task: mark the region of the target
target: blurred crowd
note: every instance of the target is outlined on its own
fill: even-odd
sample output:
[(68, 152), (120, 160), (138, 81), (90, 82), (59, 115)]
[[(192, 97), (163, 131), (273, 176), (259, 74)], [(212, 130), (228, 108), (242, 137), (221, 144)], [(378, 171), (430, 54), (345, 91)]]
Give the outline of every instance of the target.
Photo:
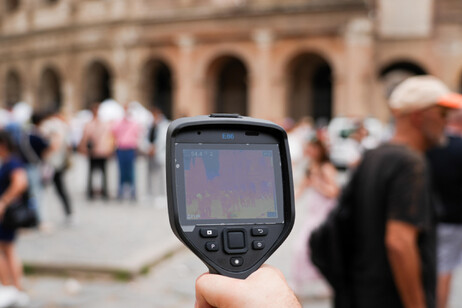
[[(292, 158), (295, 190), (295, 203), (298, 213), (304, 213), (296, 219), (302, 224), (293, 247), (292, 274), (290, 280), (293, 288), (298, 297), (315, 296), (335, 296), (334, 307), (371, 307), (373, 302), (375, 307), (447, 307), (454, 271), (462, 264), (462, 108), (462, 96), (451, 92), (436, 78), (426, 76), (421, 78), (410, 79), (397, 90), (391, 102), (395, 123), (386, 127), (374, 119), (335, 118), (326, 126), (315, 126), (312, 119), (304, 118), (297, 123), (287, 120), (280, 123), (287, 129)], [(327, 219), (333, 209), (340, 204), (347, 185), (354, 189), (354, 215), (349, 226), (357, 238), (348, 240), (349, 246), (344, 252), (352, 258), (346, 270), (352, 275), (347, 278), (348, 298), (339, 298), (340, 290), (328, 285), (316, 266), (312, 265), (309, 241), (311, 234), (322, 224), (333, 223)], [(325, 243), (326, 247), (340, 243)]]
[(294, 241), (292, 267), (292, 286), (299, 297), (307, 297), (318, 296), (322, 297), (331, 296), (329, 288), (316, 268), (312, 265), (309, 257), (310, 253), (307, 243), (312, 231), (324, 221), (329, 213), (335, 206), (342, 188), (348, 182), (351, 172), (359, 164), (364, 152), (375, 148), (380, 144), (388, 141), (392, 133), (392, 126), (383, 125), (377, 118), (352, 118), (342, 117), (334, 118), (330, 122), (322, 121), (315, 123), (313, 119), (305, 117), (296, 122), (288, 118), (280, 124), (288, 131), (288, 137), (291, 154), (295, 194), (295, 202), (298, 213), (303, 213), (303, 217), (298, 216), (296, 220), (301, 222), (302, 226)]
[[(62, 206), (64, 227), (76, 225), (72, 199), (69, 193), (65, 175), (71, 166), (74, 152), (83, 155), (88, 159), (88, 173), (86, 187), (86, 196), (88, 200), (100, 199), (104, 201), (112, 199), (138, 201), (135, 161), (139, 156), (147, 160), (147, 178), (141, 181), (154, 204), (159, 206), (165, 204), (166, 193), (165, 172), (165, 154), (166, 132), (170, 122), (158, 107), (148, 109), (136, 102), (121, 104), (112, 100), (92, 104), (89, 109), (80, 111), (71, 117), (58, 112), (46, 111), (35, 111), (26, 103), (18, 103), (10, 108), (0, 110), (0, 154), (2, 162), (0, 169), (0, 193), (12, 187), (18, 186), (10, 198), (15, 200), (26, 193), (38, 217), (38, 228), (46, 233), (53, 227), (47, 217), (47, 208), (42, 199), (45, 186), (53, 186)], [(377, 145), (390, 134), (377, 119), (336, 118), (326, 125), (315, 125), (311, 118), (302, 118), (298, 123), (288, 118), (280, 123), (288, 132), (294, 172), (295, 188), (298, 206), (308, 206), (307, 216), (303, 218), (304, 228), (300, 235), (294, 261), (296, 289), (302, 290), (304, 282), (320, 278), (308, 260), (305, 242), (310, 233), (324, 218), (334, 205), (342, 184), (348, 178), (348, 170), (357, 164), (363, 152)], [(3, 287), (0, 291), (0, 308), (2, 300), (14, 297), (19, 306), (28, 304), (28, 296), (22, 291), (20, 262), (14, 251), (14, 244), (17, 232), (4, 227), (0, 223), (0, 242), (7, 243), (0, 246), (4, 251), (0, 264), (0, 276)], [(107, 162), (115, 157), (119, 168), (117, 191), (110, 191), (108, 183)], [(4, 148), (7, 154), (1, 156)], [(21, 173), (23, 178), (14, 175)], [(0, 205), (3, 196), (0, 194)]]
[[(115, 197), (119, 200), (138, 201), (135, 163), (138, 156), (144, 157), (148, 164), (146, 187), (147, 194), (154, 204), (162, 207), (166, 201), (165, 162), (165, 138), (169, 121), (158, 107), (147, 109), (137, 102), (133, 102), (122, 105), (112, 100), (101, 102), (94, 102), (89, 110), (80, 111), (71, 118), (55, 111), (35, 111), (25, 103), (17, 103), (9, 109), (0, 110), (0, 280), (0, 307), (6, 307), (13, 304), (18, 307), (27, 307), (29, 299), (22, 286), (22, 266), (14, 248), (17, 230), (26, 225), (13, 225), (11, 215), (13, 205), (24, 206), (36, 215), (36, 223), (28, 223), (27, 227), (37, 227), (46, 233), (53, 227), (48, 220), (47, 209), (42, 199), (43, 188), (48, 185), (53, 186), (63, 208), (63, 226), (72, 226), (76, 224), (72, 199), (69, 193), (65, 175), (72, 165), (73, 154), (77, 152), (85, 156), (88, 160), (89, 169), (87, 178), (86, 195), (90, 201), (98, 197), (105, 201)], [(117, 158), (119, 179), (116, 193), (108, 190), (107, 163), (113, 157)], [(98, 172), (99, 184), (94, 180)]]
[[(89, 110), (83, 110), (70, 117), (57, 112), (35, 111), (25, 103), (19, 103), (7, 110), (0, 110), (0, 219), (14, 201), (27, 199), (27, 204), (36, 211), (39, 228), (46, 231), (48, 227), (46, 208), (42, 202), (42, 191), (46, 185), (53, 185), (63, 208), (63, 222), (67, 227), (75, 224), (73, 205), (64, 176), (72, 165), (73, 153), (78, 152), (88, 159), (88, 173), (86, 187), (86, 196), (89, 201), (99, 198), (103, 200), (113, 199), (135, 201), (139, 198), (135, 162), (139, 156), (147, 160), (147, 178), (143, 181), (148, 195), (155, 205), (165, 204), (166, 193), (165, 172), (165, 160), (166, 132), (170, 122), (158, 107), (147, 108), (136, 102), (120, 104), (112, 100), (92, 104)], [(285, 119), (279, 123), (288, 133), (293, 169), (296, 207), (303, 216), (296, 218), (301, 225), (294, 241), (291, 284), (297, 296), (305, 296), (305, 290), (313, 290), (313, 283), (319, 283), (321, 287), (315, 295), (330, 296), (332, 291), (323, 281), (322, 277), (310, 260), (310, 249), (307, 243), (311, 233), (324, 221), (337, 204), (343, 188), (349, 181), (356, 169), (361, 169), (366, 153), (394, 153), (398, 147), (382, 146), (394, 138), (391, 143), (400, 143), (401, 134), (396, 125), (383, 125), (378, 119), (336, 117), (328, 123), (305, 117), (296, 122), (291, 119)], [(446, 306), (452, 273), (462, 260), (462, 210), (456, 196), (446, 199), (445, 188), (452, 187), (460, 188), (460, 178), (453, 163), (462, 159), (453, 153), (460, 153), (462, 133), (462, 111), (455, 111), (450, 115), (446, 133), (451, 154), (443, 147), (442, 153), (429, 149), (427, 156), (431, 167), (440, 172), (434, 172), (433, 178), (440, 202), (435, 211), (439, 220), (438, 237), (438, 266), (441, 270), (438, 293), (442, 308)], [(21, 286), (22, 268), (14, 249), (16, 230), (6, 227), (6, 220), (0, 221), (0, 283), (0, 308), (13, 301), (18, 306), (28, 306), (28, 297)], [(399, 126), (412, 146), (412, 137), (408, 133), (410, 128), (431, 139), (431, 128), (427, 118), (421, 121), (406, 110), (397, 117)], [(118, 165), (118, 179), (117, 192), (110, 191), (107, 176), (107, 165), (109, 160), (115, 157)], [(401, 160), (416, 156), (400, 149)], [(100, 174), (98, 184), (94, 179), (96, 173)], [(440, 210), (449, 205), (452, 211)], [(405, 185), (417, 183), (415, 179)], [(420, 109), (416, 109), (415, 114), (422, 113)], [(381, 151), (371, 151), (377, 148)]]
[[(411, 76), (398, 85), (390, 95), (389, 105), (394, 121), (392, 126), (383, 128), (374, 119), (334, 119), (327, 125), (314, 125), (312, 120), (304, 119), (295, 124), (289, 119), (279, 123), (287, 130), (293, 166), (298, 229), (293, 249), (292, 274), (289, 280), (292, 290), (285, 283), (271, 294), (265, 293), (266, 286), (282, 280), (279, 272), (263, 266), (245, 280), (246, 290), (239, 289), (240, 281), (214, 275), (202, 275), (196, 282), (196, 306), (201, 307), (302, 307), (294, 301), (293, 291), (300, 299), (306, 295), (331, 296), (335, 308), (395, 308), (408, 307), (447, 308), (453, 274), (462, 261), (462, 95), (453, 92), (440, 80), (431, 75)], [(313, 291), (313, 283), (325, 280), (329, 285), (316, 294), (306, 294), (307, 289)], [(251, 305), (243, 305), (238, 299), (249, 297)]]

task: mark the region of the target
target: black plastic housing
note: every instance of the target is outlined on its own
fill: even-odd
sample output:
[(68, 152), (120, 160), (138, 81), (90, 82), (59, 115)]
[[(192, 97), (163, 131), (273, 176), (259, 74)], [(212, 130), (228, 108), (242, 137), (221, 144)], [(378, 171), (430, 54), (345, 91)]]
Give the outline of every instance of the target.
[[(184, 118), (173, 121), (170, 125), (167, 132), (166, 165), (168, 208), (170, 224), (173, 231), (178, 238), (208, 266), (210, 272), (243, 279), (258, 269), (265, 261), (283, 242), (289, 234), (294, 224), (295, 216), (292, 175), (290, 155), (286, 133), (283, 128), (271, 122), (232, 114), (211, 114), (213, 115)], [(182, 212), (181, 194), (185, 187), (180, 187), (182, 182), (175, 167), (177, 154), (175, 149), (182, 144), (198, 144), (219, 145), (230, 144), (238, 145), (242, 144), (259, 145), (276, 144), (280, 155), (280, 173), (281, 177), (282, 207), (279, 212), (284, 216), (272, 221), (245, 219), (235, 221), (225, 220), (202, 221), (198, 223), (187, 220)], [(244, 234), (245, 249), (230, 249), (228, 233), (234, 233)], [(211, 234), (217, 232), (217, 236), (212, 241), (218, 246), (218, 250), (211, 252), (205, 248), (213, 243), (200, 232), (210, 231)], [(268, 233), (263, 237), (256, 231), (261, 229)], [(226, 139), (223, 134), (228, 133), (234, 139)], [(236, 267), (234, 262), (242, 264)]]

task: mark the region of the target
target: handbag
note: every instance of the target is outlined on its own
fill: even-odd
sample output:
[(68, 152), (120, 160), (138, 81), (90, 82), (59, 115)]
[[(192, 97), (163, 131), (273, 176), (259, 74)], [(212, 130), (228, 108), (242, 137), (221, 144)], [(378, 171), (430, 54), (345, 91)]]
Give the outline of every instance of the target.
[(2, 225), (6, 228), (13, 230), (20, 228), (32, 228), (38, 226), (39, 219), (38, 218), (38, 214), (34, 205), (34, 199), (29, 197), (29, 193), (25, 193), (23, 197), (11, 203), (7, 208), (3, 216)]

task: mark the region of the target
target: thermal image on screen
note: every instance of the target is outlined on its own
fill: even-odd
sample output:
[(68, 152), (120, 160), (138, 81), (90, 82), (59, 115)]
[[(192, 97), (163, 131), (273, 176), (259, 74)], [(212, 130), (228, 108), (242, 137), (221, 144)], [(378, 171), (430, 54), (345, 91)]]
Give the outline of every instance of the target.
[(185, 195), (187, 220), (218, 219), (277, 218), (277, 211), (275, 191), (275, 179), (273, 163), (273, 150), (223, 150), (183, 149), (185, 184)]

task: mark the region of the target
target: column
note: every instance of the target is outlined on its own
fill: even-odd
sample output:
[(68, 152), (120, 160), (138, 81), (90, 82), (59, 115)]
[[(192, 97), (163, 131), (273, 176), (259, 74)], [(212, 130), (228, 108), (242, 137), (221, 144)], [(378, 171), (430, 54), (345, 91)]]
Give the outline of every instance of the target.
[(345, 34), (345, 62), (346, 66), (344, 71), (345, 93), (344, 105), (340, 106), (337, 104), (335, 113), (347, 116), (366, 116), (370, 114), (372, 110), (371, 105), (373, 104), (372, 87), (372, 81), (374, 77), (372, 23), (367, 19), (363, 18), (350, 21)]
[(83, 96), (81, 88), (79, 92), (79, 86), (78, 84), (81, 79), (79, 75), (81, 72), (81, 70), (77, 68), (78, 64), (74, 56), (76, 55), (66, 54), (63, 60), (63, 64), (60, 71), (61, 79), (62, 102), (62, 106), (61, 108), (64, 113), (71, 114), (86, 107), (82, 105)]
[(21, 79), (22, 87), (22, 100), (26, 102), (35, 109), (41, 106), (37, 106), (38, 102), (37, 98), (38, 94), (38, 88), (40, 81), (41, 77), (38, 64), (36, 60), (26, 59), (21, 65), (20, 75)]
[(6, 82), (6, 75), (7, 73), (5, 64), (0, 64), (0, 108), (4, 108), (6, 105), (6, 87), (7, 89)]
[(115, 73), (113, 77), (112, 92), (114, 99), (118, 102), (122, 104), (127, 103), (133, 99), (130, 97), (129, 86), (129, 81), (128, 79), (130, 75), (128, 64), (127, 52), (124, 46), (121, 45), (114, 48), (113, 57), (114, 61)]
[(195, 90), (195, 84), (197, 81), (192, 68), (193, 58), (193, 54), (196, 43), (193, 36), (187, 34), (183, 34), (178, 37), (176, 42), (179, 49), (179, 64), (177, 67), (177, 75), (175, 79), (176, 83), (174, 97), (174, 107), (173, 112), (175, 116), (189, 116), (208, 113), (207, 106), (207, 102), (204, 94), (204, 99), (194, 99), (199, 96), (197, 92), (206, 90), (203, 88), (199, 89), (197, 86)]
[(254, 70), (251, 70), (252, 74), (249, 78), (249, 99), (248, 112), (250, 116), (269, 119), (281, 114), (282, 114), (282, 104), (274, 104), (272, 89), (271, 85), (272, 81), (271, 58), (274, 39), (273, 34), (270, 29), (258, 29), (253, 33), (252, 38), (257, 46), (256, 60)]

